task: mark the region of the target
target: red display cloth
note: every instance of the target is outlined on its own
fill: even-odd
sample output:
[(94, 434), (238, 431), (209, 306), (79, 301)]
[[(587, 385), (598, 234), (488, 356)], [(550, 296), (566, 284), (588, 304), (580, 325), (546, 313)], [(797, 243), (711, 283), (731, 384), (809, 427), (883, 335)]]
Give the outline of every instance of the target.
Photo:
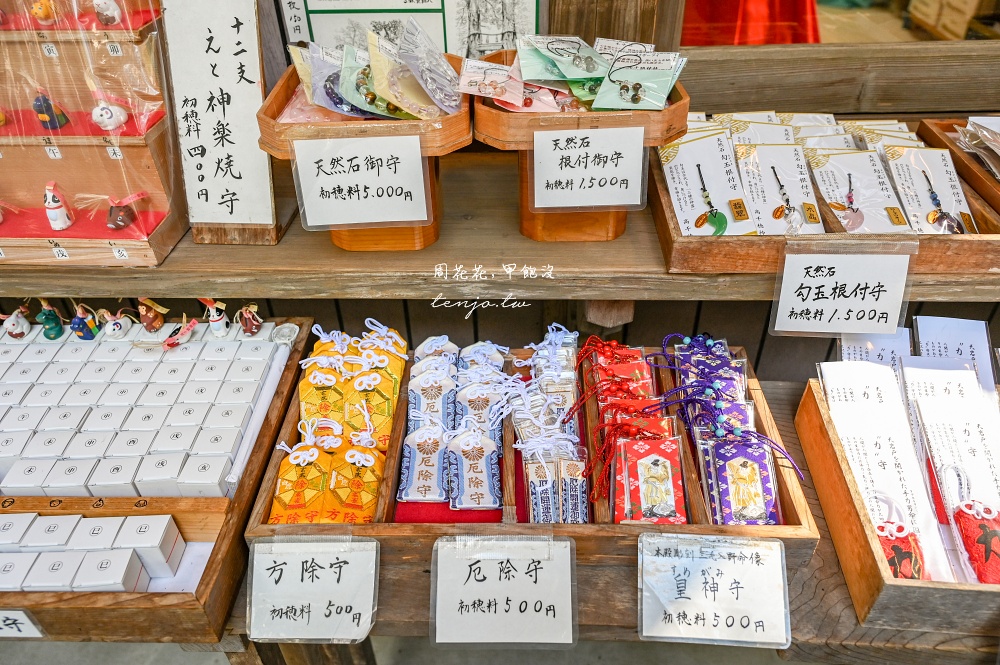
[(687, 0), (685, 7), (681, 46), (744, 45), (807, 43), (819, 43), (820, 39), (815, 0), (730, 0), (723, 2), (716, 0)]
[(143, 119), (142, 125), (138, 124), (136, 115), (130, 112), (126, 123), (121, 127), (112, 131), (107, 131), (100, 128), (93, 122), (89, 111), (63, 111), (69, 119), (69, 123), (57, 130), (44, 129), (33, 110), (27, 109), (19, 109), (4, 112), (8, 122), (0, 127), (0, 137), (24, 136), (37, 137), (51, 136), (56, 137), (106, 137), (110, 136), (127, 137), (138, 137), (143, 135), (145, 131), (151, 128), (165, 116), (163, 109), (154, 111)]
[(500, 523), (502, 519), (502, 510), (451, 510), (448, 502), (435, 503), (421, 502), (397, 502), (393, 521), (397, 523), (427, 523), (431, 524), (474, 523)]
[[(166, 216), (166, 212), (137, 210), (137, 219), (129, 226), (121, 230), (113, 230), (106, 227), (107, 207), (102, 207), (96, 211), (82, 210), (75, 210), (73, 225), (62, 231), (54, 231), (48, 221), (44, 207), (26, 209), (19, 214), (7, 209), (3, 209), (3, 221), (0, 225), (0, 238), (74, 239), (117, 240), (146, 240)], [(43, 192), (39, 191), (38, 198), (41, 202)], [(140, 201), (134, 205), (141, 207), (144, 203)]]
[(106, 26), (101, 23), (93, 11), (85, 12), (77, 16), (61, 15), (54, 23), (47, 25), (41, 24), (33, 17), (26, 13), (8, 13), (6, 22), (0, 25), (0, 31), (25, 31), (38, 32), (82, 30), (87, 31), (102, 32), (137, 31), (159, 16), (159, 11), (142, 10), (122, 11), (122, 20), (119, 24)]

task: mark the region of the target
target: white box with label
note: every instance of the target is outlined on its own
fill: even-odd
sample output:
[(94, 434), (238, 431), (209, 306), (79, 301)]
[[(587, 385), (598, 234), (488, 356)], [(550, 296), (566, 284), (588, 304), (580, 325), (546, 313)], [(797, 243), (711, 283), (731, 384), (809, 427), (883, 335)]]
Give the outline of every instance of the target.
[(68, 459), (94, 459), (103, 457), (115, 436), (115, 432), (101, 432), (90, 431), (76, 433), (62, 455)]
[(133, 516), (127, 517), (115, 541), (115, 549), (134, 549), (151, 578), (171, 577), (175, 574), (186, 547), (185, 541), (171, 515), (155, 515), (153, 516)]
[(135, 475), (142, 458), (138, 457), (121, 457), (119, 458), (106, 458), (100, 461), (92, 474), (87, 487), (94, 496), (105, 497), (129, 497), (140, 496), (134, 484)]
[(242, 431), (238, 428), (203, 428), (199, 433), (194, 445), (191, 450), (192, 455), (209, 455), (220, 456), (225, 455), (231, 459), (235, 457), (242, 440)]
[(204, 423), (211, 408), (211, 404), (188, 403), (190, 404), (177, 404), (171, 409), (166, 422), (173, 426), (186, 426), (195, 425), (199, 426)]
[(81, 459), (77, 460), (58, 460), (47, 476), (42, 488), (46, 495), (56, 497), (62, 496), (83, 497), (91, 496), (87, 483), (91, 474), (98, 463), (98, 459)]
[(47, 475), (55, 464), (56, 459), (19, 459), (11, 467), (0, 484), (0, 490), (6, 496), (45, 496), (42, 486)]
[(136, 476), (135, 483), (141, 496), (170, 497), (180, 496), (178, 485), (178, 478), (188, 456), (187, 452), (172, 452), (170, 453), (152, 454), (146, 455), (143, 459)]
[(217, 341), (206, 338), (206, 345), (200, 357), (200, 361), (231, 361), (235, 359), (242, 343), (234, 341)]
[(52, 363), (46, 366), (36, 382), (43, 384), (51, 384), (68, 385), (73, 383), (84, 366), (83, 362), (76, 361), (70, 362)]
[(54, 356), (54, 362), (69, 362), (74, 361), (83, 362), (88, 360), (99, 344), (64, 344)]
[(216, 404), (209, 412), (205, 420), (206, 424), (212, 427), (225, 427), (238, 428), (244, 431), (250, 419), (252, 411), (251, 405), (247, 404)]
[(0, 482), (4, 479), (11, 468), (20, 458), (25, 447), (30, 439), (35, 433), (31, 431), (19, 431), (17, 432), (4, 432), (0, 433)]
[(249, 381), (258, 382), (262, 380), (268, 369), (269, 362), (263, 360), (238, 360), (233, 362), (225, 378), (226, 381)]
[(36, 517), (21, 539), (20, 544), (22, 551), (58, 551), (64, 549), (77, 525), (81, 519), (81, 515), (60, 515), (58, 516), (40, 516)]
[(225, 456), (208, 456), (203, 455), (189, 457), (178, 479), (178, 485), (181, 496), (194, 497), (225, 497), (228, 489), (227, 477), (232, 465), (231, 460)]
[(198, 381), (196, 382), (189, 382), (184, 385), (177, 398), (177, 403), (187, 404), (188, 403), (214, 403), (219, 392), (223, 385), (222, 381)]
[(164, 426), (167, 416), (170, 411), (170, 407), (160, 406), (138, 406), (133, 409), (123, 425), (123, 430), (157, 430)]
[(12, 363), (16, 361), (26, 347), (19, 345), (3, 344), (2, 341), (7, 338), (3, 335), (0, 339), (0, 362), (5, 363)]
[(148, 383), (157, 366), (156, 362), (146, 362), (135, 360), (126, 360), (114, 375), (113, 382), (120, 383)]
[(148, 452), (159, 454), (170, 452), (189, 452), (193, 446), (200, 429), (198, 426), (168, 426), (159, 430)]
[(23, 351), (18, 358), (18, 362), (25, 363), (48, 363), (52, 361), (61, 347), (56, 345), (50, 345), (32, 344)]
[(25, 383), (36, 383), (47, 365), (43, 363), (26, 363), (18, 361), (7, 368), (3, 375), (2, 380), (4, 384)]
[(183, 384), (187, 379), (193, 369), (196, 362), (192, 361), (183, 362), (161, 363), (156, 369), (151, 378), (151, 382), (155, 384)]
[(231, 365), (231, 361), (221, 360), (198, 360), (189, 377), (189, 381), (223, 381)]
[(49, 407), (29, 407), (15, 406), (10, 408), (0, 421), (0, 431), (11, 432), (37, 429), (39, 424), (48, 412)]
[(1, 553), (0, 558), (0, 592), (20, 591), (24, 580), (39, 555), (38, 553)]
[(58, 405), (65, 394), (69, 389), (70, 385), (44, 384), (39, 383), (32, 386), (22, 400), (20, 405), (27, 406), (43, 406), (50, 407)]
[(135, 551), (130, 549), (104, 550), (87, 552), (73, 581), (73, 590), (81, 592), (146, 592), (150, 578)]
[(37, 431), (25, 447), (22, 454), (23, 458), (53, 458), (58, 459), (64, 456), (64, 452), (75, 435), (75, 431), (67, 430), (58, 430), (54, 431)]
[(151, 432), (118, 432), (106, 451), (105, 457), (126, 457), (143, 456), (148, 452), (156, 433)]
[(22, 584), (22, 590), (27, 591), (72, 591), (72, 582), (86, 554), (81, 551), (63, 551), (61, 552), (43, 552), (39, 554)]
[(137, 402), (137, 405), (144, 406), (164, 406), (168, 407), (174, 405), (183, 388), (183, 384), (157, 384), (153, 383), (146, 386), (141, 396)]
[(90, 411), (90, 407), (84, 406), (61, 406), (59, 407), (51, 408), (42, 419), (37, 427), (38, 430), (78, 430)]
[(7, 406), (14, 406), (19, 405), (27, 393), (32, 388), (32, 384), (22, 384), (18, 383), (12, 384), (5, 384), (0, 381), (0, 405)]
[(119, 531), (126, 517), (104, 517), (102, 518), (82, 518), (74, 530), (67, 544), (67, 549), (74, 550), (94, 550), (111, 549)]
[(223, 384), (216, 398), (216, 403), (221, 404), (250, 404), (254, 402), (260, 390), (261, 382), (235, 381), (226, 381)]
[(98, 406), (126, 406), (130, 407), (136, 405), (147, 385), (143, 384), (110, 384), (105, 389), (97, 403)]
[(72, 385), (64, 395), (59, 406), (89, 406), (96, 405), (105, 390), (106, 386), (100, 383), (81, 383), (79, 382)]
[(110, 362), (123, 362), (132, 348), (131, 342), (121, 341), (106, 341), (96, 345), (96, 348), (91, 355), (89, 361)]
[(270, 361), (276, 351), (277, 345), (275, 342), (265, 341), (243, 341), (236, 356), (240, 360), (257, 360)]
[(13, 513), (0, 515), (0, 551), (5, 553), (16, 552), (20, 551), (20, 542), (33, 522), (37, 518), (37, 513)]
[(161, 345), (150, 346), (136, 347), (130, 350), (126, 357), (126, 361), (149, 362), (159, 363), (164, 353)]
[(93, 408), (80, 429), (83, 431), (116, 431), (121, 429), (123, 424), (131, 411), (133, 407), (129, 406), (98, 406)]
[(81, 370), (76, 379), (76, 383), (109, 383), (121, 368), (124, 363), (116, 361), (89, 361)]
[(189, 341), (175, 348), (165, 351), (161, 360), (162, 363), (188, 362), (197, 360), (204, 349), (205, 343), (201, 341)]

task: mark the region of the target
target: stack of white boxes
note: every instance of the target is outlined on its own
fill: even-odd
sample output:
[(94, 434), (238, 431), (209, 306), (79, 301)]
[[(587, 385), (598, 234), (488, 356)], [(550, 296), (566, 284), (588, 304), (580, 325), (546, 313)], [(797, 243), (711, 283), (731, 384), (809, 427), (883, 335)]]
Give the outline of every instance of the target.
[(0, 592), (21, 591), (146, 592), (151, 578), (174, 577), (187, 545), (171, 515), (83, 518), (79, 515), (39, 516), (34, 513), (0, 515)]
[[(80, 340), (67, 329), (61, 340), (46, 340), (36, 325), (23, 339), (0, 336), (0, 493), (15, 496), (226, 496), (228, 476), (255, 408), (268, 409), (272, 395), (261, 390), (278, 346), (269, 339), (275, 325), (269, 323), (252, 339), (234, 326), (225, 340), (216, 338), (200, 323), (189, 342), (165, 352), (160, 346), (137, 347), (132, 341)], [(135, 324), (130, 336), (149, 335)]]

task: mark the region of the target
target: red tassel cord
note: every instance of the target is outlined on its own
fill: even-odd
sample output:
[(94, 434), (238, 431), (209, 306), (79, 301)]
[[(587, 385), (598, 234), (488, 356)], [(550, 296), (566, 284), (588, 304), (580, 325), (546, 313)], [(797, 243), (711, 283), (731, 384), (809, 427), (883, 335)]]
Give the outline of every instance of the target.
[(876, 530), (883, 553), (894, 577), (901, 579), (930, 580), (930, 576), (925, 573), (923, 562), (923, 554), (917, 538), (906, 525), (898, 522), (887, 521), (876, 526)]
[(961, 503), (953, 514), (954, 522), (971, 566), (980, 582), (990, 584), (1000, 584), (1000, 517), (995, 509), (978, 501), (971, 500)]

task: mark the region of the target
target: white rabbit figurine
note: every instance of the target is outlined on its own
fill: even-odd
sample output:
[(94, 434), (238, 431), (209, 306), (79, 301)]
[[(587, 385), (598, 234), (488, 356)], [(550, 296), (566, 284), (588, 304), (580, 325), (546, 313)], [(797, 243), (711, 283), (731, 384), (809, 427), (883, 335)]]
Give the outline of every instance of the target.
[(122, 12), (119, 6), (115, 0), (94, 0), (94, 7), (98, 20), (105, 26), (120, 24), (122, 20)]

